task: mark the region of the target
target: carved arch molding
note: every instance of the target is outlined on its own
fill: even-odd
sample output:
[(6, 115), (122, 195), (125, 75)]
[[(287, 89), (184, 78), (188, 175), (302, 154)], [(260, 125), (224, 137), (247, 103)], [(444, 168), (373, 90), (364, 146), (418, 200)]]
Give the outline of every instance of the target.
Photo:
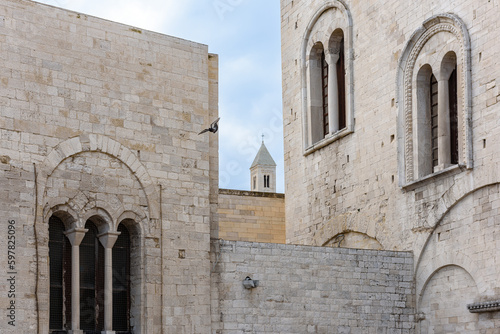
[(434, 36), (441, 33), (451, 33), (459, 43), (459, 50), (457, 50), (457, 63), (461, 68), (460, 74), (461, 106), (461, 112), (462, 126), (460, 139), (462, 146), (460, 154), (462, 158), (459, 164), (471, 169), (473, 164), (472, 153), (472, 118), (471, 114), (472, 108), (471, 71), (471, 49), (470, 38), (466, 26), (460, 18), (453, 14), (441, 14), (432, 17), (423, 22), (422, 26), (414, 32), (405, 46), (399, 60), (397, 77), (396, 81), (398, 108), (398, 146), (399, 182), (400, 186), (404, 186), (409, 183), (415, 181), (414, 168), (414, 154), (413, 111), (414, 98), (413, 94), (416, 61), (427, 42)]
[[(39, 173), (39, 182), (38, 189), (39, 207), (47, 209), (45, 201), (46, 197), (47, 184), (50, 178), (60, 165), (69, 158), (75, 157), (90, 152), (98, 153), (106, 155), (122, 164), (125, 168), (129, 170), (133, 178), (136, 179), (145, 196), (147, 209), (146, 215), (152, 220), (157, 220), (160, 218), (159, 195), (155, 186), (145, 167), (131, 150), (114, 140), (103, 135), (90, 134), (72, 138), (65, 141), (56, 146), (48, 155), (42, 164)], [(82, 197), (81, 193), (74, 198), (75, 202), (78, 196)]]

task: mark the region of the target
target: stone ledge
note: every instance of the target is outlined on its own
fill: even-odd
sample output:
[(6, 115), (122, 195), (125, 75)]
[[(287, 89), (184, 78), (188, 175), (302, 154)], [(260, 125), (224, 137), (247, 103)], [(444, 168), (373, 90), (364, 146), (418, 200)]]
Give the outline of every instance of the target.
[(279, 198), (283, 198), (286, 196), (282, 193), (271, 193), (263, 192), (247, 191), (243, 190), (223, 189), (219, 189), (219, 194), (222, 195), (230, 195), (241, 196), (258, 197)]
[(401, 188), (406, 191), (410, 191), (415, 189), (430, 182), (434, 181), (438, 178), (444, 175), (454, 175), (462, 172), (468, 168), (465, 165), (458, 164), (452, 165), (444, 169), (425, 176), (419, 179), (409, 182), (405, 184), (401, 185)]
[(333, 142), (338, 140), (354, 132), (350, 129), (346, 127), (346, 128), (340, 130), (332, 134), (327, 135), (326, 137), (313, 144), (304, 150), (303, 155), (306, 156), (328, 145)]

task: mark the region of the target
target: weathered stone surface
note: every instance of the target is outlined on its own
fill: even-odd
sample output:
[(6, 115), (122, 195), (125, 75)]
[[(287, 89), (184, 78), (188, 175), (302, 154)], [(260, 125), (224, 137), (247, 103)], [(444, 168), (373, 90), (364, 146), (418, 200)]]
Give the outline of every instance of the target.
[[(496, 83), (500, 74), (497, 55), (500, 50), (491, 39), (500, 34), (496, 21), (499, 11), (498, 2), (480, 3), (466, 0), (454, 1), (402, 3), (398, 1), (353, 1), (281, 0), (286, 204), (286, 243), (310, 245), (338, 244), (342, 235), (358, 233), (384, 249), (410, 251), (414, 253), (417, 310), (425, 320), (417, 322), (417, 332), (451, 332), (494, 333), (500, 320), (499, 312), (465, 318), (461, 316), (468, 303), (498, 299), (500, 291), (498, 280), (500, 276), (498, 241), (500, 214), (496, 204), (499, 193), (500, 146), (494, 144), (500, 133), (498, 118), (498, 91)], [(451, 49), (459, 59), (458, 110), (467, 112), (460, 114), (459, 164), (422, 178), (412, 177), (415, 182), (408, 182), (406, 166), (408, 147), (397, 143), (408, 143), (408, 129), (402, 126), (417, 120), (416, 115), (400, 113), (407, 107), (405, 97), (417, 94), (416, 87), (400, 93), (407, 83), (401, 80), (405, 57), (414, 56), (416, 70), (408, 76), (410, 81), (416, 79), (419, 67), (430, 66), (437, 77), (441, 70), (436, 66)], [(310, 153), (304, 145), (307, 129), (307, 83), (303, 45), (309, 31), (312, 39), (324, 41), (337, 28), (344, 28), (346, 15), (351, 18), (353, 36), (345, 28), (344, 37), (352, 40), (352, 49), (346, 49), (346, 57), (353, 57), (353, 79), (354, 131)], [(330, 10), (330, 17), (339, 17), (326, 23), (319, 18), (316, 27), (313, 20), (326, 10)], [(360, 247), (346, 238), (341, 247)], [(415, 114), (418, 107), (414, 104), (410, 106)], [(418, 38), (425, 31), (427, 40)], [(449, 266), (462, 269), (445, 270)], [(416, 148), (411, 154), (420, 154)]]
[[(248, 332), (265, 333), (378, 333), (382, 328), (384, 333), (401, 332), (408, 332), (414, 329), (413, 308), (413, 268), (412, 253), (405, 252), (344, 249), (290, 245), (221, 241), (213, 244), (215, 271), (212, 287), (218, 294), (218, 298), (212, 298), (212, 319), (214, 319), (213, 332), (222, 333)], [(242, 283), (247, 276), (260, 282), (257, 288), (245, 289)]]
[[(211, 194), (217, 195), (217, 136), (197, 136), (198, 132), (217, 115), (218, 56), (208, 54), (207, 46), (28, 1), (2, 0), (0, 8), (1, 25), (0, 154), (0, 206), (2, 235), (7, 236), (9, 221), (15, 221), (15, 267), (8, 272), (8, 250), (5, 242), (0, 258), (2, 283), (14, 274), (16, 295), (9, 297), (6, 283), (0, 284), (0, 303), (4, 310), (11, 301), (16, 301), (15, 327), (8, 324), (7, 320), (0, 322), (0, 332), (31, 333), (49, 333), (49, 281), (48, 220), (53, 215), (60, 217), (68, 228), (83, 228), (87, 220), (94, 221), (100, 232), (115, 231), (120, 223), (125, 224), (131, 233), (131, 323), (134, 333), (210, 333), (210, 232), (217, 223), (216, 213), (209, 199)], [(186, 157), (198, 163), (182, 163)], [(153, 125), (162, 127), (162, 131), (153, 131)], [(179, 258), (179, 250), (185, 251), (185, 258)]]
[(218, 202), (219, 234), (219, 238), (225, 240), (279, 243), (285, 243), (285, 234), (284, 195), (282, 194), (220, 189)]

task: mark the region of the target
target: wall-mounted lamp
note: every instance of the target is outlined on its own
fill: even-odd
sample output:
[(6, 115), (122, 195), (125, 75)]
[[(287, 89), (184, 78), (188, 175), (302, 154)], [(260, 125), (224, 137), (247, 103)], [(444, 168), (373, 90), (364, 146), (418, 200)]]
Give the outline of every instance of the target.
[(257, 280), (253, 280), (248, 276), (243, 280), (243, 284), (244, 288), (249, 289), (255, 288), (259, 285), (259, 281)]

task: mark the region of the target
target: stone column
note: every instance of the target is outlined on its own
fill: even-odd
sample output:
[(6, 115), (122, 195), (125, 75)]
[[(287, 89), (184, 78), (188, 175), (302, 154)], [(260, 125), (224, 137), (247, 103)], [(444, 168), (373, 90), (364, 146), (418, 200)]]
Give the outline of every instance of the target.
[(113, 310), (113, 302), (112, 298), (113, 294), (112, 279), (112, 249), (120, 233), (121, 232), (106, 232), (98, 235), (99, 240), (104, 248), (104, 293), (104, 331), (100, 332), (103, 334), (112, 334), (116, 333), (112, 330)]
[(449, 85), (448, 78), (439, 78), (438, 83), (438, 163), (437, 170), (441, 170), (447, 168), (451, 163), (451, 154), (450, 131), (450, 118), (449, 95)]
[(339, 107), (338, 98), (339, 100), (338, 91), (337, 72), (337, 68), (336, 64), (340, 58), (338, 53), (332, 51), (328, 51), (325, 55), (325, 59), (328, 64), (328, 109), (329, 131), (331, 135), (339, 130)]
[(80, 265), (79, 248), (80, 244), (84, 237), (88, 229), (80, 228), (74, 228), (65, 232), (65, 234), (69, 240), (72, 246), (72, 258), (71, 293), (71, 330), (68, 332), (71, 334), (83, 334), (83, 332), (80, 328)]

